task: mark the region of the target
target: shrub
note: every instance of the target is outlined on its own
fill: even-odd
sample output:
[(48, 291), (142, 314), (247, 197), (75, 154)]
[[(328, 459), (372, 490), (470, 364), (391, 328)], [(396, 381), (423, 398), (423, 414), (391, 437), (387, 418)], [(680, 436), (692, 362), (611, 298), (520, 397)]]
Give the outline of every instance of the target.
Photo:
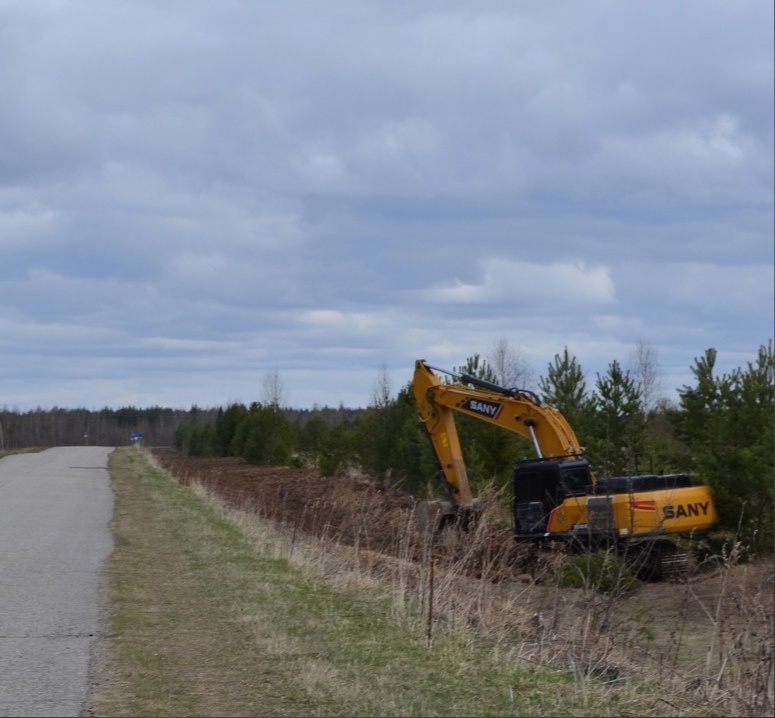
[(637, 590), (641, 583), (635, 576), (624, 560), (612, 551), (600, 551), (574, 555), (567, 558), (560, 571), (560, 585), (564, 587), (592, 589), (602, 593), (625, 593)]

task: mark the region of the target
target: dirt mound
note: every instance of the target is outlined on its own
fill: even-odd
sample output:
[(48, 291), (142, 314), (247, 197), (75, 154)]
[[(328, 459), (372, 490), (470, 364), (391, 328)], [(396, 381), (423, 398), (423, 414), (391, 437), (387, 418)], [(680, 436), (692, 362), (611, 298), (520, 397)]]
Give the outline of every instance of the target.
[(407, 542), (407, 535), (414, 534), (416, 498), (401, 492), (379, 486), (373, 481), (340, 476), (323, 477), (316, 469), (251, 465), (241, 458), (194, 458), (170, 449), (153, 449), (153, 455), (162, 467), (184, 484), (199, 483), (218, 496), (230, 506), (251, 512), (313, 535), (326, 537), (348, 545), (357, 544), (365, 549), (416, 558), (421, 551), (430, 550), (439, 563), (462, 562), (469, 565), (471, 575), (480, 575), (483, 566), (488, 566), (488, 578), (496, 582), (521, 572), (529, 558), (527, 548), (516, 545), (502, 520), (485, 520), (477, 526), (475, 539), (471, 536), (465, 541), (451, 539), (427, 545), (415, 540)]
[(412, 497), (379, 487), (373, 482), (342, 477), (323, 477), (316, 469), (304, 468), (254, 466), (239, 458), (191, 458), (169, 449), (157, 449), (152, 453), (161, 466), (184, 484), (200, 483), (232, 507), (250, 511), (292, 527), (317, 535), (326, 535), (348, 544), (358, 539), (366, 547), (378, 550), (394, 540), (397, 532), (403, 528), (415, 505)]

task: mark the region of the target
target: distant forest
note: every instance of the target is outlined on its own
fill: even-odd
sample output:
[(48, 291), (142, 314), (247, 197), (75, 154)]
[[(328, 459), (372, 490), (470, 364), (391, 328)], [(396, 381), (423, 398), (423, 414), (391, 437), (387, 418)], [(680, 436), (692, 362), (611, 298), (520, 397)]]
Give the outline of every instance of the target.
[[(181, 427), (194, 427), (212, 425), (223, 413), (223, 409), (192, 406), (189, 410), (167, 408), (156, 406), (145, 408), (129, 406), (115, 409), (105, 408), (98, 410), (55, 408), (21, 411), (0, 407), (0, 453), (35, 447), (90, 445), (95, 446), (123, 446), (133, 442), (133, 435), (142, 435), (141, 444), (150, 447), (172, 446)], [(321, 418), (326, 424), (338, 422), (356, 415), (360, 410), (326, 408), (307, 410), (283, 409), (288, 422), (302, 424), (313, 415)]]
[[(543, 401), (559, 410), (573, 427), (598, 477), (650, 472), (687, 472), (714, 490), (723, 528), (748, 545), (771, 550), (774, 538), (775, 410), (775, 360), (771, 339), (746, 366), (720, 376), (716, 370), (717, 350), (709, 349), (692, 365), (693, 383), (680, 389), (677, 404), (660, 398), (653, 354), (643, 345), (635, 369), (624, 369), (616, 360), (590, 385), (576, 357), (566, 349), (555, 357), (538, 383)], [(88, 445), (119, 446), (131, 443), (133, 434), (141, 434), (144, 446), (173, 446), (191, 456), (219, 457), (236, 456), (254, 464), (316, 467), (324, 475), (364, 473), (379, 483), (421, 495), (438, 491), (437, 461), (417, 415), (411, 383), (392, 394), (387, 376), (383, 376), (369, 406), (363, 409), (329, 408), (283, 409), (280, 376), (272, 376), (267, 401), (205, 409), (125, 408), (96, 411), (60, 409), (26, 411), (0, 410), (0, 452), (35, 446)], [(473, 490), (507, 485), (517, 460), (535, 455), (532, 445), (517, 435), (461, 414), (456, 421)], [(493, 362), (474, 355), (455, 371), (511, 388), (520, 373), (519, 363), (503, 344)]]

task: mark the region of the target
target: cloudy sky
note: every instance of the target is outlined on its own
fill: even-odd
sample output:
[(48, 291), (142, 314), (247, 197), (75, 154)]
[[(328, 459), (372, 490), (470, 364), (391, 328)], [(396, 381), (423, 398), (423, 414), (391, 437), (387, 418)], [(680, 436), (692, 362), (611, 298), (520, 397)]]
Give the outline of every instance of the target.
[(769, 0), (477, 0), (326, 0), (0, 0), (0, 407), (211, 406), (262, 399), (266, 377), (279, 376), (287, 406), (367, 406), (385, 369), (395, 392), (409, 380), (417, 357), (451, 369), (505, 339), (538, 377), (567, 345), (592, 382), (614, 360), (627, 366), (639, 341), (654, 351), (667, 398), (693, 379), (689, 367), (710, 346), (718, 350), (721, 371), (744, 367), (773, 335), (773, 3)]

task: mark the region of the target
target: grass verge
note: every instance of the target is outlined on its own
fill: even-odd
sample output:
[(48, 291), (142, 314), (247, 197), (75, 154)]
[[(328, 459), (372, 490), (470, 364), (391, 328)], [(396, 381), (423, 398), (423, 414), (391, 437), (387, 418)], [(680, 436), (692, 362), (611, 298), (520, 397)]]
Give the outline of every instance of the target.
[(35, 447), (29, 447), (18, 449), (0, 450), (0, 460), (6, 456), (27, 453), (38, 453), (44, 451), (47, 447), (37, 446)]
[(573, 680), (572, 675), (496, 655), (462, 634), (437, 627), (430, 648), (420, 622), (395, 613), (388, 598), (372, 589), (337, 588), (271, 552), (260, 552), (239, 527), (195, 493), (148, 463), (141, 450), (117, 449), (109, 460), (115, 500), (114, 522), (115, 550), (106, 567), (103, 592), (107, 599), (105, 635), (98, 641), (92, 673), (93, 690), (87, 714), (164, 716), (217, 715), (373, 715), (377, 716), (492, 715), (658, 715), (659, 701), (634, 691)]

